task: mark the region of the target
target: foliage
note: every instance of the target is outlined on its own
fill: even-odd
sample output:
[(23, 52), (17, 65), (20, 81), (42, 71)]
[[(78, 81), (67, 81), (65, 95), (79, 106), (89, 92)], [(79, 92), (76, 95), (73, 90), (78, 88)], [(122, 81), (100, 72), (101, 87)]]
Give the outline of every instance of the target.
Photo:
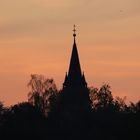
[(120, 112), (125, 112), (127, 110), (127, 106), (125, 102), (126, 98), (126, 97), (123, 98), (117, 97), (114, 99), (114, 105), (117, 111)]
[(97, 109), (101, 108), (99, 109), (105, 109), (109, 107), (113, 104), (113, 97), (111, 92), (110, 87), (108, 84), (104, 84), (100, 89), (94, 88), (92, 87), (90, 90), (90, 95), (92, 102), (92, 108), (97, 110)]
[[(24, 139), (30, 138), (31, 139), (60, 139), (64, 138), (66, 139), (70, 138), (72, 139), (77, 137), (81, 139), (90, 139), (94, 138), (96, 140), (108, 139), (109, 140), (114, 140), (121, 139), (119, 140), (130, 139), (136, 139), (136, 137), (140, 138), (139, 136), (140, 122), (140, 100), (136, 103), (131, 102), (128, 106), (126, 103), (126, 97), (123, 98), (117, 97), (114, 98), (112, 94), (111, 88), (107, 83), (98, 88), (93, 87), (89, 88), (92, 110), (88, 115), (84, 114), (84, 117), (80, 115), (74, 116), (73, 114), (74, 120), (68, 113), (66, 109), (66, 112), (62, 112), (58, 109), (55, 110), (56, 106), (59, 106), (59, 99), (61, 92), (57, 90), (55, 83), (53, 79), (47, 79), (41, 75), (31, 75), (31, 79), (28, 84), (30, 91), (28, 95), (28, 102), (24, 102), (16, 104), (10, 107), (5, 108), (3, 104), (4, 103), (0, 102), (0, 136), (5, 138), (6, 136), (11, 138), (12, 136), (16, 136), (17, 138), (24, 137)], [(45, 116), (48, 112), (52, 112), (49, 115)], [(65, 118), (69, 116), (69, 119)], [(65, 113), (68, 115), (63, 115)]]
[(113, 97), (111, 90), (111, 87), (107, 84), (105, 84), (101, 86), (100, 89), (96, 88), (93, 87), (89, 88), (90, 98), (92, 103), (91, 105), (93, 110), (95, 111), (116, 112), (125, 112), (126, 110), (127, 108), (128, 110), (126, 103), (125, 104), (126, 97), (122, 98), (118, 97), (114, 98)]
[(29, 92), (28, 97), (29, 102), (40, 110), (44, 113), (46, 113), (51, 110), (49, 110), (53, 100), (55, 100), (56, 96), (57, 96), (58, 92), (56, 85), (53, 79), (47, 79), (43, 76), (41, 75), (33, 74), (32, 76), (31, 74), (31, 79), (28, 84), (28, 87), (30, 87), (31, 91)]

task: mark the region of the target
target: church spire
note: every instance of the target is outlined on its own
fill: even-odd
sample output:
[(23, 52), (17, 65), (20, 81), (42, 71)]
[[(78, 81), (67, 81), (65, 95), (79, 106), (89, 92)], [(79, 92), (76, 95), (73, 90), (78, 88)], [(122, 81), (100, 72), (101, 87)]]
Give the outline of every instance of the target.
[(76, 86), (74, 85), (79, 85), (83, 84), (83, 80), (82, 76), (80, 63), (79, 58), (77, 47), (76, 42), (76, 27), (74, 24), (73, 34), (74, 40), (72, 52), (70, 63), (69, 69), (67, 77), (64, 82), (64, 86), (68, 85), (72, 86), (72, 85)]
[(76, 31), (75, 27), (76, 27), (74, 24), (73, 34), (74, 40), (73, 45), (72, 52), (69, 69), (68, 73), (66, 73), (65, 79), (63, 85), (63, 87), (61, 95), (61, 103), (62, 107), (61, 107), (63, 111), (61, 112), (71, 113), (74, 119), (77, 114), (80, 118), (82, 114), (83, 115), (85, 116), (86, 113), (89, 113), (90, 109), (90, 101), (89, 92), (88, 90), (86, 81), (84, 73), (81, 72), (81, 68), (80, 63), (77, 46), (76, 43)]

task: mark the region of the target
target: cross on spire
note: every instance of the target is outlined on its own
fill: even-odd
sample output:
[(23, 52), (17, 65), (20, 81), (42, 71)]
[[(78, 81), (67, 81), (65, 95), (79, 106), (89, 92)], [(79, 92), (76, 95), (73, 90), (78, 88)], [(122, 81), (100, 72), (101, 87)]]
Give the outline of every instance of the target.
[(73, 28), (74, 26), (73, 32), (74, 32), (73, 36), (76, 37), (76, 25), (74, 24)]

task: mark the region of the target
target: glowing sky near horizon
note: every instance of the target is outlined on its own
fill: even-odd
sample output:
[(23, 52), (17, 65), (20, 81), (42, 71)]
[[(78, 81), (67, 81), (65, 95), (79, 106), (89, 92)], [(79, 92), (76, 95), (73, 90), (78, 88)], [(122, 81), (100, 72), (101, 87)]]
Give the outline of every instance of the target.
[(108, 83), (111, 85), (114, 96), (127, 96), (127, 101), (135, 101), (140, 100), (140, 42), (140, 0), (23, 0), (25, 1), (17, 0), (0, 0), (0, 65), (1, 63), (0, 72), (0, 100), (5, 102), (6, 106), (27, 100), (27, 95), (28, 91), (27, 84), (30, 78), (30, 74), (36, 73), (45, 75), (47, 77), (53, 77), (60, 89), (64, 79), (65, 73), (68, 69), (73, 41), (72, 32), (73, 24), (77, 24), (77, 44), (79, 52), (82, 68), (85, 72), (86, 78), (89, 85), (90, 86), (100, 87), (103, 83)]

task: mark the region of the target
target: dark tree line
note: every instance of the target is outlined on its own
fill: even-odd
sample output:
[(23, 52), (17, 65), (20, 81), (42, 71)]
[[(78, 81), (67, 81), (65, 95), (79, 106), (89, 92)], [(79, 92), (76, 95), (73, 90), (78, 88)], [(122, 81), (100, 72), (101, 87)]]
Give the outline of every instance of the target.
[(64, 118), (59, 117), (59, 106), (61, 98), (61, 90), (58, 90), (55, 83), (53, 79), (47, 79), (41, 75), (31, 75), (31, 79), (28, 84), (30, 91), (28, 94), (28, 102), (24, 102), (14, 105), (10, 107), (5, 107), (1, 101), (0, 104), (0, 137), (7, 138), (11, 137), (20, 139), (21, 137), (25, 139), (29, 138), (32, 139), (58, 139), (62, 138), (69, 139), (67, 138), (76, 139), (74, 138), (81, 139), (79, 138), (98, 140), (118, 140), (133, 139), (140, 138), (139, 134), (140, 130), (140, 101), (136, 103), (130, 103), (128, 106), (125, 102), (126, 98), (122, 98), (118, 97), (114, 98), (111, 91), (111, 87), (107, 84), (102, 85), (99, 89), (92, 87), (89, 88), (89, 94), (91, 101), (91, 110), (86, 119), (84, 119), (80, 116), (74, 120), (69, 115), (69, 121)]

